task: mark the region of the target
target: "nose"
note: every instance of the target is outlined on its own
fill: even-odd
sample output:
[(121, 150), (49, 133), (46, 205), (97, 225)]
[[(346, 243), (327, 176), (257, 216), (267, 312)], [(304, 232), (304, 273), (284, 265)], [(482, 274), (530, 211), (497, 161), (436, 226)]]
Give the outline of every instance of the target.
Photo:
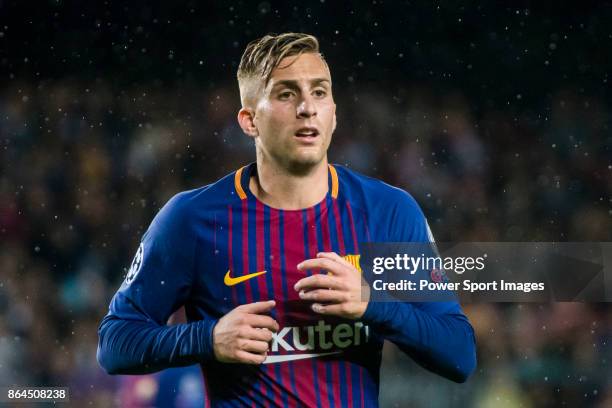
[(305, 95), (307, 96), (302, 97), (297, 107), (297, 118), (309, 118), (316, 115), (316, 107), (312, 97), (309, 95)]

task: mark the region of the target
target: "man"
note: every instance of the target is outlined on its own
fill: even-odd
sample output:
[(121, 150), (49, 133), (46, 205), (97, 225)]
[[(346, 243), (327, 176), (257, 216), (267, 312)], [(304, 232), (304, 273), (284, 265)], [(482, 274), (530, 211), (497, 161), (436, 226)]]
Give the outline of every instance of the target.
[[(114, 297), (99, 330), (98, 362), (111, 374), (145, 373), (171, 367), (201, 363), (210, 403), (214, 406), (377, 406), (382, 344), (384, 339), (392, 341), (424, 367), (462, 383), (476, 366), (473, 329), (457, 303), (368, 303), (367, 287), (363, 297), (358, 259), (360, 242), (428, 241), (428, 227), (420, 208), (406, 192), (327, 162), (327, 152), (336, 123), (331, 74), (313, 35), (289, 33), (264, 37), (247, 45), (237, 72), (242, 106), (237, 116), (241, 127), (255, 142), (257, 160), (213, 184), (176, 195), (160, 211), (145, 234), (123, 285)], [(170, 327), (165, 324), (171, 313), (184, 304), (189, 323)]]

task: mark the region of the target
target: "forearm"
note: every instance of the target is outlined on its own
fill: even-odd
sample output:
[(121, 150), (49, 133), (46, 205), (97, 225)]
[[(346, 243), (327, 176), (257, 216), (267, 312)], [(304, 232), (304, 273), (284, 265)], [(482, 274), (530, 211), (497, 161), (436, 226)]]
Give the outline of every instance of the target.
[(102, 322), (99, 329), (99, 339), (97, 357), (99, 364), (110, 374), (142, 374), (154, 372), (166, 368), (184, 366), (202, 362), (214, 358), (214, 353), (212, 343), (212, 333), (216, 320), (206, 320), (170, 326), (162, 326), (152, 322), (119, 319), (108, 315)]
[(370, 302), (362, 319), (384, 337), (397, 345), (417, 362), (426, 368), (440, 375), (457, 382), (464, 382), (475, 369), (476, 361), (475, 341), (472, 327), (466, 317), (460, 313), (451, 313), (435, 314), (422, 310), (410, 303), (390, 302)]

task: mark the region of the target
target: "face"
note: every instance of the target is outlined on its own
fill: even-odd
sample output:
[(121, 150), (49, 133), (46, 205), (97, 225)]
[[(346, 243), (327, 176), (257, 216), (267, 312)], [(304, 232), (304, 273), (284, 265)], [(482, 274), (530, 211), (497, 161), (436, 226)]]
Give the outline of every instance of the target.
[(306, 170), (324, 161), (336, 123), (335, 112), (335, 105), (332, 94), (330, 73), (328, 67), (319, 55), (314, 53), (305, 54), (285, 58), (272, 73), (268, 85), (264, 90), (254, 110), (253, 123), (254, 130), (251, 136), (255, 137), (258, 154), (264, 160), (272, 160), (283, 168), (297, 170)]

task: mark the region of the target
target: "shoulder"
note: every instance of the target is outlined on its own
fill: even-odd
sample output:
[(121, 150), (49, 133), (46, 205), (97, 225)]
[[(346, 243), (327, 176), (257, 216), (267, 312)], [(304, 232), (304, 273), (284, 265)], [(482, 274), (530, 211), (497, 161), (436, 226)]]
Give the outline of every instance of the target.
[(206, 218), (206, 215), (214, 213), (218, 209), (223, 208), (235, 201), (241, 201), (236, 192), (234, 183), (235, 171), (212, 183), (195, 189), (180, 192), (171, 197), (159, 211), (152, 223), (152, 227), (165, 229), (172, 225), (172, 229), (183, 228), (188, 229), (189, 225), (193, 224), (194, 219)]
[(208, 185), (196, 189), (180, 192), (171, 197), (160, 210), (155, 220), (157, 222), (178, 222), (189, 217), (192, 212), (197, 206), (201, 198), (209, 187)]
[(417, 202), (410, 193), (398, 187), (389, 184), (379, 179), (367, 176), (339, 165), (333, 165), (337, 172), (341, 188), (344, 187), (345, 194), (350, 198), (365, 202), (369, 208), (370, 206), (392, 208), (398, 207), (406, 211), (412, 212), (423, 215)]
[(237, 171), (233, 171), (220, 179), (210, 184), (194, 189), (180, 192), (173, 196), (165, 205), (162, 209), (175, 214), (189, 214), (195, 212), (205, 211), (217, 206), (230, 204), (235, 201), (241, 201), (236, 191), (235, 176)]
[(427, 241), (428, 231), (427, 222), (423, 212), (415, 199), (406, 191), (377, 179), (360, 174), (341, 166), (334, 166), (338, 173), (340, 188), (344, 190), (343, 198), (362, 211), (366, 216), (373, 239), (383, 241)]

